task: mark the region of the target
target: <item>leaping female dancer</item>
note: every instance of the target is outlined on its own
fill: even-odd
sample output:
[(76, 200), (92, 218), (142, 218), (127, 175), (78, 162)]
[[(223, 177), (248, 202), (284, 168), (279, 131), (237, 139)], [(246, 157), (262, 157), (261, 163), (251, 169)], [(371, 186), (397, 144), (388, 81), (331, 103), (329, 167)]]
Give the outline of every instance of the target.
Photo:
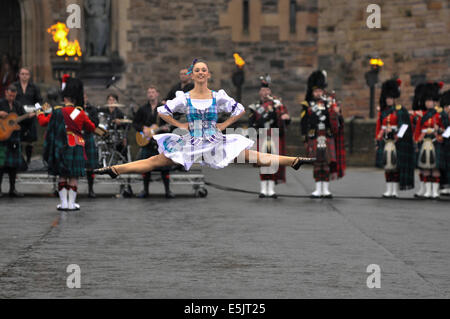
[[(224, 90), (216, 92), (208, 89), (208, 81), (211, 76), (207, 63), (196, 59), (191, 65), (190, 70), (195, 85), (192, 91), (185, 93), (178, 91), (175, 99), (168, 101), (166, 105), (159, 107), (158, 112), (161, 118), (171, 125), (190, 132), (184, 135), (172, 134), (164, 134), (154, 135), (153, 138), (157, 141), (160, 154), (147, 159), (95, 170), (94, 174), (103, 175), (108, 174), (112, 178), (116, 178), (122, 174), (134, 173), (143, 174), (158, 168), (180, 164), (188, 171), (193, 163), (197, 162), (217, 169), (225, 167), (232, 162), (242, 153), (246, 163), (256, 162), (258, 166), (270, 166), (274, 165), (289, 166), (297, 170), (304, 164), (311, 164), (316, 160), (312, 158), (290, 157), (257, 152), (250, 149), (255, 142), (238, 134), (231, 134), (223, 135), (222, 132), (245, 114), (244, 107), (226, 94)], [(231, 113), (231, 117), (222, 123), (217, 123), (219, 111)], [(181, 123), (173, 118), (173, 113), (185, 113), (188, 123)]]

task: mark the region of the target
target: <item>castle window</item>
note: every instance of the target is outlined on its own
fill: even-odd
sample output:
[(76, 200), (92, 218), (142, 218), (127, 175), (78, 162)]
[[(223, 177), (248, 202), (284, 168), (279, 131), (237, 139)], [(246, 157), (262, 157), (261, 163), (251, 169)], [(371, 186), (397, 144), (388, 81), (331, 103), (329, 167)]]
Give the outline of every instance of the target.
[(296, 0), (290, 0), (289, 13), (289, 17), (290, 33), (292, 34), (296, 33), (296, 17), (297, 5)]
[(249, 21), (250, 17), (249, 0), (244, 0), (243, 3), (243, 29), (244, 33), (248, 33), (249, 31)]

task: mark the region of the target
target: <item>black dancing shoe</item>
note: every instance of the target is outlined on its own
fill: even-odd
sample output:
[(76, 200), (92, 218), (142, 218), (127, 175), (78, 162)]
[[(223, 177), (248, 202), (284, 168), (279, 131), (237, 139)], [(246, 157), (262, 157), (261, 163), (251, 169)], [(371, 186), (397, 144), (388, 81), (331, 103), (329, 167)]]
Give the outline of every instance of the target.
[(294, 161), (294, 162), (291, 166), (294, 170), (298, 170), (303, 164), (313, 164), (316, 160), (316, 158), (311, 158), (297, 157)]
[(268, 197), (264, 194), (262, 193), (261, 193), (259, 195), (260, 200), (261, 199)]
[(93, 174), (98, 175), (109, 175), (112, 179), (116, 179), (119, 175), (113, 167), (104, 167), (106, 168), (96, 169), (93, 172)]

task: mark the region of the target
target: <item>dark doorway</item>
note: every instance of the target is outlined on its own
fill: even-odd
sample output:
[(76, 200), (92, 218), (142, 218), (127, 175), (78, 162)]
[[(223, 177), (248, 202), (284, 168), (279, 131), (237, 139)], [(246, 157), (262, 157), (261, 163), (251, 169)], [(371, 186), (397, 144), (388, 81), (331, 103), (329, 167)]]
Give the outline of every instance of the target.
[[(22, 50), (21, 25), (21, 14), (19, 0), (9, 0), (7, 1), (2, 1), (2, 8), (0, 11), (0, 55), (1, 57), (0, 72), (5, 78), (5, 69), (8, 69), (4, 65), (6, 61), (10, 64), (13, 74), (17, 74), (18, 69), (21, 59)], [(2, 77), (1, 81), (4, 81)]]

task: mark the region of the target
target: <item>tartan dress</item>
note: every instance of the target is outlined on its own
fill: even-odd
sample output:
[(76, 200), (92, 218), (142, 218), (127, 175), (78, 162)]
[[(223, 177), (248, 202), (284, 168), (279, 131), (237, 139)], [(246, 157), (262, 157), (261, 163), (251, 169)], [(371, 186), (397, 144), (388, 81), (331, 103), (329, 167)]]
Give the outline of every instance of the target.
[(48, 127), (44, 143), (44, 148), (43, 159), (48, 164), (48, 175), (66, 177), (80, 177), (85, 176), (86, 161), (84, 155), (83, 147), (78, 145), (72, 147), (68, 145), (66, 127), (61, 108), (53, 111)]
[[(381, 124), (386, 117), (393, 112), (397, 112), (398, 122), (398, 128), (405, 124), (409, 126), (403, 137), (398, 139), (396, 143), (397, 161), (397, 168), (399, 175), (400, 190), (408, 190), (414, 188), (414, 181), (415, 159), (416, 157), (413, 139), (413, 135), (409, 112), (403, 107), (399, 105), (385, 110), (380, 113), (377, 125), (377, 127), (381, 127)], [(376, 167), (380, 168), (384, 168), (384, 153), (385, 141), (383, 140), (377, 142), (376, 163)]]
[(216, 169), (224, 168), (238, 156), (244, 149), (250, 149), (255, 142), (238, 134), (231, 134), (223, 135), (216, 127), (219, 112), (229, 112), (233, 117), (245, 111), (243, 106), (232, 99), (222, 89), (218, 92), (212, 92), (212, 100), (200, 100), (211, 104), (205, 108), (198, 106), (194, 106), (189, 93), (185, 93), (178, 91), (174, 100), (168, 101), (166, 105), (158, 108), (158, 112), (162, 114), (172, 116), (174, 112), (185, 113), (189, 124), (189, 133), (184, 135), (170, 134), (160, 134), (152, 137), (158, 142), (158, 151), (175, 162), (184, 166), (188, 171), (194, 162), (209, 166)]

